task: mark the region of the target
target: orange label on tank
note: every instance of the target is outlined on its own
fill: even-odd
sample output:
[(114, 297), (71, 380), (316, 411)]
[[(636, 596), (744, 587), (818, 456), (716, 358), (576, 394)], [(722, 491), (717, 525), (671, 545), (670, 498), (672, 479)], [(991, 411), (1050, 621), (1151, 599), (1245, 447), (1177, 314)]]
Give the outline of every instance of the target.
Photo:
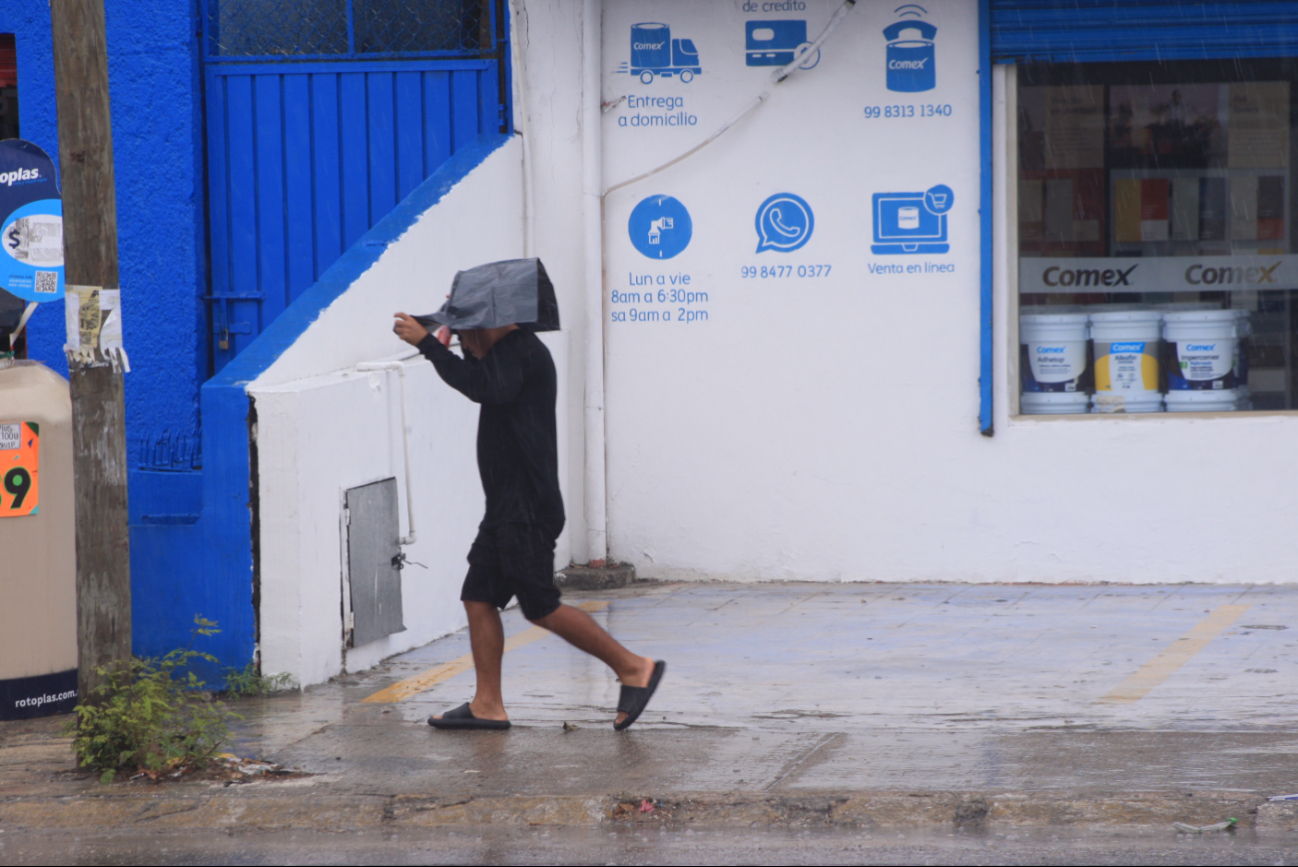
[(39, 424), (28, 422), (0, 422), (0, 518), (24, 516), (38, 513), (39, 500)]

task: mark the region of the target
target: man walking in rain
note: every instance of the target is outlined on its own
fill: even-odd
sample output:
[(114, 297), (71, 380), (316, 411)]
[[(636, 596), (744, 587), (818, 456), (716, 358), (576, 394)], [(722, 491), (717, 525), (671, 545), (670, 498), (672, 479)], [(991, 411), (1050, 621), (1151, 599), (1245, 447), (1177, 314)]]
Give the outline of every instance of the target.
[[(614, 729), (625, 730), (643, 713), (665, 670), (665, 663), (631, 653), (581, 610), (561, 603), (553, 568), (554, 545), (566, 519), (559, 486), (555, 408), (557, 390), (556, 371), (548, 350), (534, 332), (558, 329), (558, 313), (553, 288), (539, 259), (492, 263), (457, 274), (449, 299), (439, 312), (421, 318), (397, 312), (394, 333), (420, 350), (447, 384), (480, 405), (477, 457), (487, 510), (468, 555), (469, 569), (460, 595), (467, 612), (477, 682), (474, 700), (428, 721), (439, 729), (505, 729), (510, 727), (501, 692), (501, 668), (505, 636), (499, 612), (517, 595), (524, 617), (609, 665), (622, 684)], [(452, 332), (460, 336), (463, 358), (448, 349)]]

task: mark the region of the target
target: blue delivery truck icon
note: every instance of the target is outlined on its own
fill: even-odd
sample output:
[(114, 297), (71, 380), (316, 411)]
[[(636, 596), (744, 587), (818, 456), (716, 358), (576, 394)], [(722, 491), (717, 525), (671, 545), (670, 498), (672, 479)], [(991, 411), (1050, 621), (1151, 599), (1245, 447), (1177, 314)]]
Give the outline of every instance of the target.
[(950, 187), (939, 184), (924, 192), (875, 193), (873, 197), (874, 243), (870, 249), (876, 254), (943, 254), (949, 251), (947, 224), (947, 214), (955, 201)]
[(920, 92), (934, 89), (936, 83), (934, 42), (938, 28), (928, 22), (915, 20), (902, 20), (883, 29), (883, 36), (888, 40), (886, 54), (887, 77), (886, 82), (887, 89), (897, 92)]
[(640, 23), (631, 26), (631, 47), (630, 74), (639, 77), (643, 84), (651, 84), (656, 77), (669, 78), (675, 76), (684, 83), (690, 82), (694, 76), (701, 73), (699, 54), (691, 39), (673, 39), (669, 25), (661, 23)]

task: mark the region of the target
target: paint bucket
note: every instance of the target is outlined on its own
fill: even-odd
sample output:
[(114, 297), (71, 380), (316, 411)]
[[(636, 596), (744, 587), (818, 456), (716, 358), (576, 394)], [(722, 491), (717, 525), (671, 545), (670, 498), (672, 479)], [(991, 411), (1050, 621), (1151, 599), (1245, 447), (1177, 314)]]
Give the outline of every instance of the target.
[(922, 40), (906, 40), (889, 43), (887, 47), (887, 89), (897, 92), (921, 92), (935, 88), (934, 53), (934, 43)]
[(1252, 331), (1250, 311), (1243, 309), (1237, 309), (1233, 311), (1236, 315), (1236, 332), (1237, 338), (1235, 356), (1235, 361), (1233, 367), (1235, 374), (1237, 389), (1245, 393), (1241, 398), (1241, 403), (1247, 402), (1248, 366), (1248, 355), (1250, 348)]
[(1019, 324), (1021, 381), (1023, 393), (1048, 392), (1086, 392), (1089, 385), (1087, 343), (1089, 336), (1089, 316), (1086, 312), (1052, 313), (1021, 313)]
[(1240, 360), (1237, 333), (1239, 318), (1235, 309), (1170, 311), (1163, 316), (1164, 359), (1169, 391), (1204, 390), (1230, 390), (1236, 386), (1236, 370)]
[[(1159, 388), (1159, 363), (1158, 348), (1160, 343), (1162, 314), (1153, 310), (1108, 310), (1091, 314), (1091, 336), (1093, 349), (1096, 411), (1105, 412), (1135, 412), (1158, 411), (1161, 407)], [(1151, 401), (1160, 408), (1143, 408)]]
[(631, 69), (665, 69), (671, 67), (671, 42), (669, 25), (660, 23), (642, 23), (631, 25)]
[(1091, 397), (1092, 412), (1105, 414), (1120, 413), (1132, 414), (1161, 412), (1164, 410), (1163, 395), (1157, 392), (1114, 393), (1110, 392), (1102, 393), (1097, 393)]
[(908, 20), (895, 23), (884, 29), (884, 35), (887, 40), (886, 59), (887, 74), (886, 85), (888, 90), (896, 92), (920, 92), (934, 89), (936, 83), (934, 39), (937, 31), (936, 27), (924, 21)]
[(1187, 390), (1169, 391), (1165, 397), (1166, 411), (1171, 412), (1216, 412), (1237, 411), (1240, 407), (1239, 394), (1235, 389), (1227, 390)]
[(1089, 397), (1085, 392), (1025, 392), (1020, 396), (1020, 410), (1022, 414), (1028, 415), (1051, 414), (1074, 414), (1090, 412)]

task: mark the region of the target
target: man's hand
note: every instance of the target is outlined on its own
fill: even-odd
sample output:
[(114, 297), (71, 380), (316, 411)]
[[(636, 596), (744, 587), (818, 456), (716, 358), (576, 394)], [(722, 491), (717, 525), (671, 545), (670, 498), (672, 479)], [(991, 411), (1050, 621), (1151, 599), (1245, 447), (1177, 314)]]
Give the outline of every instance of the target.
[(411, 316), (402, 312), (394, 313), (396, 320), (393, 331), (400, 339), (412, 345), (418, 345), (429, 332)]

